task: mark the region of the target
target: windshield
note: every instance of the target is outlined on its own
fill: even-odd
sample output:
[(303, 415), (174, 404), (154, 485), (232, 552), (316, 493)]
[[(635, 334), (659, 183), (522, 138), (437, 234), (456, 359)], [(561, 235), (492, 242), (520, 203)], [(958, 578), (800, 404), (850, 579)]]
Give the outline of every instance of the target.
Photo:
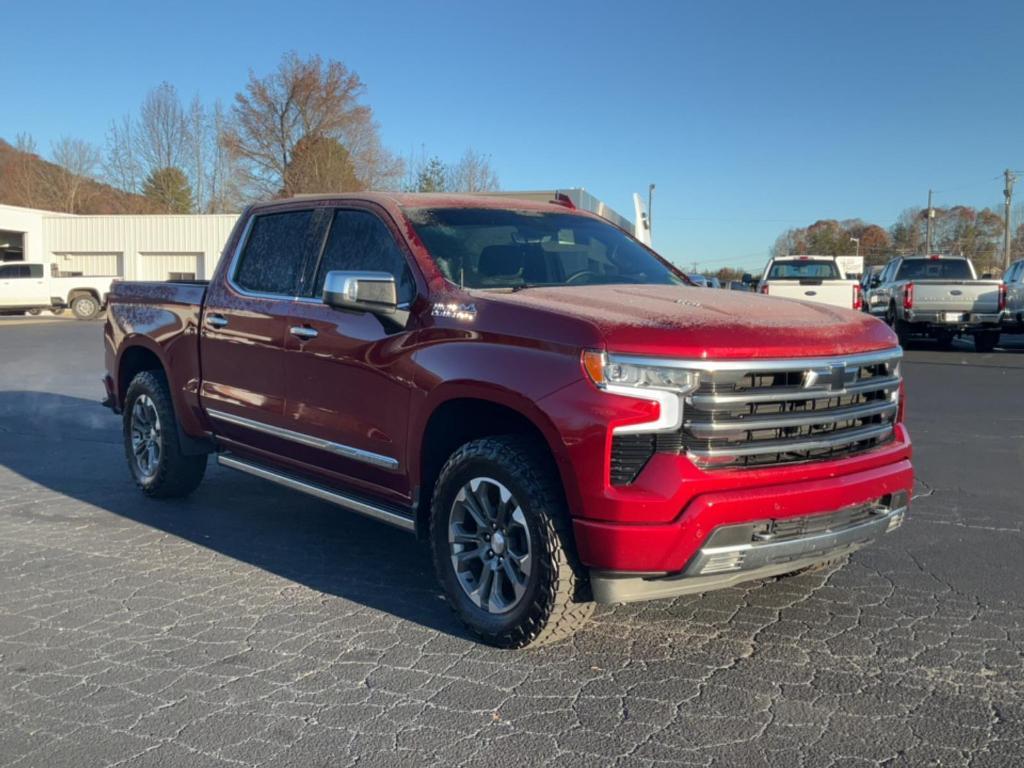
[(968, 262), (963, 259), (913, 259), (902, 262), (896, 279), (900, 280), (911, 279), (932, 279), (969, 280), (973, 278)]
[(767, 277), (768, 280), (832, 279), (842, 279), (842, 275), (834, 261), (822, 261), (801, 260), (797, 261), (780, 261), (774, 262)]
[(408, 217), (442, 273), (452, 282), (474, 289), (516, 289), (534, 286), (555, 286), (609, 284), (686, 284), (685, 279), (616, 227), (592, 217), (571, 214), (477, 208), (421, 208), (406, 210)]

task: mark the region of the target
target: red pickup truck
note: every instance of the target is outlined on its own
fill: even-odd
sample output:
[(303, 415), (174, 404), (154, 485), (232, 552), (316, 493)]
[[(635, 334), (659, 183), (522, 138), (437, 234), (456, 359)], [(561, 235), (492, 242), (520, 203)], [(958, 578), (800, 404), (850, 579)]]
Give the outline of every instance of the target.
[(910, 441), (902, 419), (901, 349), (888, 326), (859, 312), (789, 300), (691, 287), (679, 270), (614, 225), (561, 199), (548, 204), (489, 197), (366, 194), (291, 199), (253, 206), (241, 217), (210, 283), (119, 283), (112, 288), (105, 331), (107, 405), (122, 414), (126, 457), (136, 484), (149, 496), (183, 496), (200, 484), (211, 452), (225, 465), (399, 527), (429, 542), (440, 582), (454, 611), (481, 640), (498, 646), (516, 647), (566, 636), (590, 614), (594, 605), (700, 592), (831, 563), (901, 524), (913, 483)]

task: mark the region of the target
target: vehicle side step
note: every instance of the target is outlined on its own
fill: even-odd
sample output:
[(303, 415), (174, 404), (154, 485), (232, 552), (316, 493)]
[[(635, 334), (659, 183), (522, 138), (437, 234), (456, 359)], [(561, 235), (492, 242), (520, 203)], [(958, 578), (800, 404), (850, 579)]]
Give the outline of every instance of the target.
[(238, 458), (229, 454), (219, 454), (218, 459), (219, 464), (269, 481), (299, 492), (322, 499), (351, 511), (388, 524), (409, 532), (415, 532), (415, 520), (410, 514), (404, 513), (397, 508), (390, 508), (339, 492), (309, 481), (292, 476), (247, 460)]

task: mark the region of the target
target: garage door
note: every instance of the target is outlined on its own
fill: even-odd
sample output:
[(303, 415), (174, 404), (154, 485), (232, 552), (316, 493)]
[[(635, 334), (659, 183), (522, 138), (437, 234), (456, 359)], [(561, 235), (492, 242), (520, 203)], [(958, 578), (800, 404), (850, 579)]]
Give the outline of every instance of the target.
[(55, 262), (59, 273), (63, 276), (91, 276), (114, 277), (124, 275), (121, 268), (122, 262), (122, 253), (101, 253), (67, 252), (55, 254)]
[(156, 281), (192, 279), (204, 279), (202, 254), (196, 253), (141, 253), (137, 266), (137, 279)]

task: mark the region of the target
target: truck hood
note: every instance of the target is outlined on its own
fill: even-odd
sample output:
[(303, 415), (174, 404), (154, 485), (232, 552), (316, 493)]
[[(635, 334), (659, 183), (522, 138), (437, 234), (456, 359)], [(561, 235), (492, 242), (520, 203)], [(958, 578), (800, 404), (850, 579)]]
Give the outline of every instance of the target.
[(810, 357), (853, 354), (897, 346), (896, 336), (883, 322), (857, 311), (736, 291), (663, 285), (612, 285), (571, 287), (531, 288), (514, 293), (472, 292), (482, 310), (490, 303), (562, 316), (590, 326), (599, 341), (613, 352), (713, 359), (742, 358)]

